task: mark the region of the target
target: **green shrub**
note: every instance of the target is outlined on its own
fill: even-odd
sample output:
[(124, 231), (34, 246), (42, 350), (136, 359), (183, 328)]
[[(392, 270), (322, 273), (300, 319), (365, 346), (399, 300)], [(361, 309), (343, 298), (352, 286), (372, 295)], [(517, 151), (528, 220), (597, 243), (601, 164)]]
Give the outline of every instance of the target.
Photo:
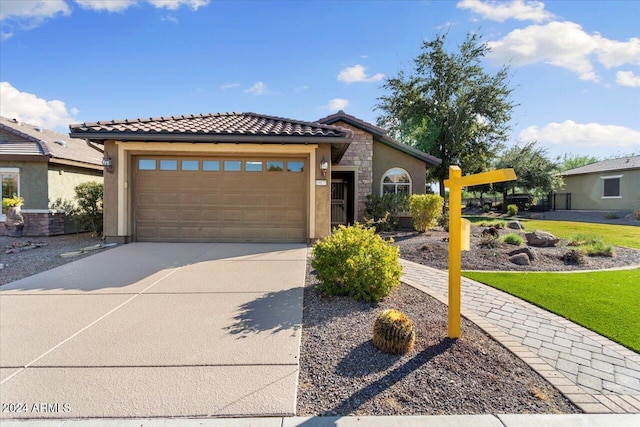
[(516, 233), (507, 233), (509, 234), (505, 234), (502, 238), (505, 243), (518, 246), (523, 245), (524, 241), (523, 237)]
[(494, 219), (492, 220), (487, 220), (479, 222), (478, 225), (482, 226), (483, 227), (494, 227), (497, 229), (501, 229), (505, 228), (506, 224), (506, 221), (502, 220)]
[(85, 182), (75, 187), (76, 199), (78, 207), (77, 212), (77, 219), (81, 227), (91, 231), (98, 235), (102, 234), (103, 228), (103, 184), (96, 182)]
[(387, 296), (393, 288), (399, 285), (399, 280), (402, 273), (402, 268), (399, 262), (399, 249), (386, 242), (370, 228), (357, 223), (351, 227), (339, 226), (332, 235), (315, 243), (313, 250), (313, 256), (312, 267), (316, 269), (318, 278), (321, 283), (319, 288), (323, 291), (333, 295), (347, 295), (357, 300), (378, 301)]
[(439, 216), (437, 220), (437, 225), (441, 227), (446, 231), (448, 232), (449, 230), (449, 212), (447, 209), (447, 211)]
[(418, 194), (410, 196), (410, 211), (415, 229), (420, 232), (424, 232), (436, 225), (438, 217), (442, 213), (442, 209), (444, 205), (444, 200), (440, 195)]
[(589, 245), (598, 242), (602, 242), (601, 237), (593, 234), (580, 233), (575, 235), (568, 239), (567, 245), (572, 246), (576, 246)]
[(397, 217), (399, 212), (406, 212), (409, 208), (409, 199), (407, 195), (401, 194), (384, 194), (383, 196), (373, 195), (367, 195), (365, 202), (365, 222), (369, 227), (373, 227), (378, 231), (389, 231), (397, 228), (399, 221)]
[(488, 213), (491, 209), (490, 205), (487, 203), (485, 204), (483, 204), (482, 209), (484, 213)]
[(507, 207), (507, 213), (509, 216), (513, 216), (517, 215), (518, 211), (518, 209), (517, 205), (513, 204), (509, 204)]
[(633, 211), (633, 215), (636, 220), (640, 220), (640, 209), (636, 209)]
[(608, 245), (601, 241), (599, 241), (584, 246), (582, 247), (585, 251), (588, 256), (594, 257), (598, 256), (603, 257), (611, 257), (614, 255), (612, 246)]

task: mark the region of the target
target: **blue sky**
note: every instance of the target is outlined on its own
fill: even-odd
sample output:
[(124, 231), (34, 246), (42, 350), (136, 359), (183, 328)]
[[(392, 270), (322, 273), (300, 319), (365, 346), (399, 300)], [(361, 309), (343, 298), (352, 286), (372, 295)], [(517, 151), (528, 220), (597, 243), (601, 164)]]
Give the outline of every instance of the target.
[(640, 152), (640, 0), (494, 1), (472, 0), (446, 1), (231, 1), (199, 0), (0, 0), (0, 111), (2, 115), (66, 132), (69, 123), (115, 119), (233, 111), (252, 112), (312, 121), (341, 110), (374, 124), (380, 112), (374, 109), (385, 77), (394, 77), (401, 69), (409, 72), (424, 40), (448, 30), (449, 49), (454, 50), (468, 32), (479, 32), (493, 49), (484, 66), (491, 73), (507, 62), (511, 67), (512, 98), (518, 105), (513, 112), (509, 145), (536, 140), (554, 157), (565, 153), (608, 157)]

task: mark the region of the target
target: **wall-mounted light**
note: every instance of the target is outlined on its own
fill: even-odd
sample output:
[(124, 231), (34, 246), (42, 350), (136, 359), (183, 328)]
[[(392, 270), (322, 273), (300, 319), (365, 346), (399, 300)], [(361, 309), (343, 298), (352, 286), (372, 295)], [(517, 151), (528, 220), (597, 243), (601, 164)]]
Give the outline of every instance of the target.
[(326, 177), (327, 172), (329, 166), (323, 154), (323, 157), (319, 165), (322, 176), (322, 177)]
[(113, 169), (112, 160), (110, 156), (105, 152), (102, 160), (102, 164), (106, 172), (107, 171), (109, 173), (113, 173)]

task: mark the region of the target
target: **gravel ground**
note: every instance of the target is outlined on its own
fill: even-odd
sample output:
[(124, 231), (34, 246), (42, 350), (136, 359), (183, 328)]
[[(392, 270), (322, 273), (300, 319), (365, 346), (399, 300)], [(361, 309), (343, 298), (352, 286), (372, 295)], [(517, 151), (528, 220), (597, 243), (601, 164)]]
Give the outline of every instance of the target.
[[(309, 265), (304, 295), (304, 309), (297, 412), (298, 416), (361, 415), (480, 414), (491, 413), (577, 413), (581, 412), (554, 388), (524, 363), (466, 319), (462, 323), (462, 337), (456, 341), (447, 339), (446, 306), (410, 286), (402, 284), (380, 303), (374, 304), (355, 301), (347, 297), (334, 297), (323, 294), (313, 287), (318, 283)], [(403, 356), (388, 355), (377, 350), (371, 342), (372, 327), (376, 316), (385, 308), (396, 308), (404, 312), (414, 321), (417, 335), (415, 349)]]
[[(640, 264), (640, 250), (620, 247), (614, 247), (615, 257), (585, 257), (582, 265), (565, 264), (560, 258), (572, 248), (562, 240), (556, 247), (542, 248), (534, 248), (538, 256), (537, 260), (527, 266), (516, 265), (509, 261), (509, 252), (527, 245), (526, 244), (520, 247), (503, 243), (493, 249), (481, 245), (481, 232), (486, 227), (472, 226), (471, 250), (462, 252), (462, 270), (526, 271), (561, 271), (584, 270), (598, 270), (608, 268), (617, 268)], [(399, 247), (402, 258), (445, 271), (448, 267), (448, 240), (448, 233), (444, 231), (431, 230), (423, 234), (412, 232), (385, 233), (384, 238), (394, 238), (394, 245)], [(509, 229), (498, 230), (501, 236), (507, 233), (516, 232), (524, 237), (524, 233)]]
[[(90, 232), (79, 234), (45, 237), (25, 237), (17, 238), (5, 236), (0, 236), (0, 280), (0, 286), (5, 284), (67, 263), (96, 253), (92, 252), (69, 258), (62, 258), (59, 254), (77, 250), (100, 243), (100, 239), (92, 236)], [(41, 246), (33, 249), (7, 254), (7, 250), (25, 246), (30, 242)]]

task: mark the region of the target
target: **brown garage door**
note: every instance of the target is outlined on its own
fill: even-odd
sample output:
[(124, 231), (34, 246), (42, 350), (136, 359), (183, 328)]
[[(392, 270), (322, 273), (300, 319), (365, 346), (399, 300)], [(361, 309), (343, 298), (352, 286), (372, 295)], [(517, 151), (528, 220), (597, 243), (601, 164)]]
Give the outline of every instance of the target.
[(134, 209), (135, 239), (139, 241), (207, 242), (302, 242), (306, 240), (307, 172), (307, 161), (298, 158), (180, 157), (140, 156), (134, 158), (135, 178)]

